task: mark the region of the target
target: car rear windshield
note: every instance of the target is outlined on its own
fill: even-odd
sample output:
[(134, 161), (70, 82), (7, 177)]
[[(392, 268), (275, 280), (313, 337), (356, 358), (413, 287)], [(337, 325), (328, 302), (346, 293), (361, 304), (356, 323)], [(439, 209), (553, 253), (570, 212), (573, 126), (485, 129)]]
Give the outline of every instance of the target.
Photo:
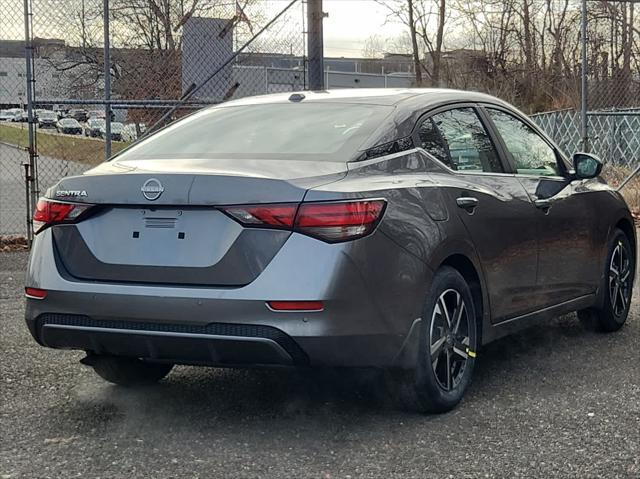
[(197, 113), (173, 124), (126, 150), (115, 158), (119, 161), (141, 159), (198, 159), (229, 158), (317, 160), (334, 161), (351, 161), (364, 141), (394, 108), (382, 105), (308, 102), (310, 103), (262, 104), (214, 107)]

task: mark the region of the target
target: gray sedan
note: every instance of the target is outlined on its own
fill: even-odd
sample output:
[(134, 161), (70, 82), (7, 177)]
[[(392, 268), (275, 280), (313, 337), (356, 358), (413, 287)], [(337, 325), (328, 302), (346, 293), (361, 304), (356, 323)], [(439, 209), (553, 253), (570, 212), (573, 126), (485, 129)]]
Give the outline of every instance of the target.
[(575, 311), (586, 325), (605, 331), (618, 331), (627, 319), (635, 269), (635, 228), (624, 199), (598, 176), (602, 166), (595, 156), (578, 152), (570, 159), (522, 113), (501, 100), (482, 94), (449, 90), (409, 89), (307, 92), (242, 99), (202, 110), (131, 146), (107, 162), (80, 176), (63, 179), (39, 200), (33, 221), (36, 234), (26, 279), (26, 320), (34, 339), (46, 347), (86, 350), (84, 362), (109, 382), (130, 385), (159, 381), (178, 363), (217, 366), (372, 367), (387, 370), (401, 402), (421, 411), (444, 412), (456, 406), (467, 389), (482, 345), (549, 316)]

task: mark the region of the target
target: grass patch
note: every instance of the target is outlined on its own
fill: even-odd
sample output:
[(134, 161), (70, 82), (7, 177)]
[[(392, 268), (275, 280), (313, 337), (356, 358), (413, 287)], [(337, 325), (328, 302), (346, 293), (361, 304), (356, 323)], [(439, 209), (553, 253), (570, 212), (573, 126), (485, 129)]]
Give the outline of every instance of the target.
[[(66, 136), (49, 133), (44, 130), (37, 130), (37, 149), (39, 155), (65, 160), (83, 163), (94, 166), (104, 161), (104, 141), (80, 136)], [(0, 141), (26, 148), (28, 147), (28, 131), (26, 123), (18, 126), (0, 124)], [(114, 154), (126, 147), (129, 143), (113, 141), (111, 150)]]

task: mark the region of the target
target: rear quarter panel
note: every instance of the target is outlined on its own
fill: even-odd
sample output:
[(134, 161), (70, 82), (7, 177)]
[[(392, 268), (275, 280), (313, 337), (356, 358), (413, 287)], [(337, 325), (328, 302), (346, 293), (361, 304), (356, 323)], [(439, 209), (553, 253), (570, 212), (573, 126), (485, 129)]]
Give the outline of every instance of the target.
[(350, 170), (345, 178), (335, 183), (310, 190), (305, 197), (305, 201), (316, 201), (355, 198), (383, 198), (388, 202), (384, 216), (375, 234), (385, 236), (398, 248), (373, 251), (364, 251), (354, 247), (350, 253), (374, 291), (381, 310), (389, 317), (400, 317), (404, 321), (421, 316), (425, 298), (430, 287), (433, 274), (447, 257), (454, 254), (464, 255), (472, 261), (482, 279), (482, 273), (473, 245), (457, 215), (448, 206), (440, 184), (433, 181), (431, 174), (435, 172), (441, 173), (442, 169), (419, 150), (413, 150), (369, 161), (350, 164)]

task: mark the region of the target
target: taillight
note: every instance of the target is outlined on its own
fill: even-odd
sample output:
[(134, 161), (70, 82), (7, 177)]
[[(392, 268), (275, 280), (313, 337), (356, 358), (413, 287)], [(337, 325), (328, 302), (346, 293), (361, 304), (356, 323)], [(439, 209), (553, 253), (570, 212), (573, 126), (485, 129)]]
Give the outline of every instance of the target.
[(354, 201), (330, 203), (302, 203), (298, 211), (295, 223), (295, 230), (305, 234), (319, 238), (329, 242), (339, 242), (359, 238), (370, 234), (375, 228), (382, 215), (385, 205), (385, 200), (365, 200), (363, 201)]
[(360, 238), (369, 234), (374, 230), (382, 216), (386, 204), (385, 200), (365, 200), (330, 202), (318, 202), (294, 204), (241, 205), (221, 208), (224, 212), (245, 226), (276, 228), (292, 230), (330, 242), (340, 242)]
[(297, 208), (297, 204), (276, 204), (274, 205), (248, 205), (228, 207), (223, 209), (225, 212), (244, 225), (268, 226), (290, 228), (293, 226)]
[(33, 223), (34, 233), (38, 233), (45, 228), (54, 224), (65, 223), (71, 223), (76, 221), (93, 205), (62, 202), (49, 200), (41, 197), (38, 201), (33, 217)]

